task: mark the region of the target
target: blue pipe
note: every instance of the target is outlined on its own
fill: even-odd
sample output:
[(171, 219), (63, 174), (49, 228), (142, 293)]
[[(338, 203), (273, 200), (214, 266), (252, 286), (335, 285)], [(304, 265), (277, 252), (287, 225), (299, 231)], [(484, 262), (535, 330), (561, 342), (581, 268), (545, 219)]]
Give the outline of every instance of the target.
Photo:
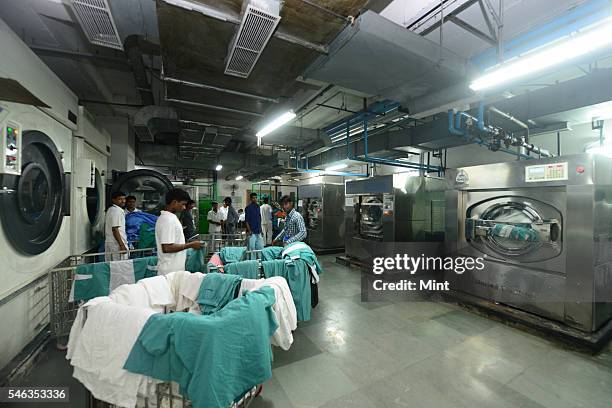
[[(480, 138), (473, 140), (470, 136), (467, 130), (461, 130), (461, 117), (463, 116), (468, 117), (479, 123), (479, 129), (481, 124), (485, 121), (480, 121), (472, 116), (464, 112), (458, 112), (456, 118), (453, 110), (449, 110), (448, 114), (449, 116), (449, 132), (454, 135), (461, 136), (469, 142), (484, 146), (490, 149), (492, 144)], [(532, 159), (532, 157), (513, 151), (509, 149), (500, 147), (497, 151), (509, 154), (520, 157), (526, 159)], [(484, 132), (487, 132), (486, 126), (485, 128)]]

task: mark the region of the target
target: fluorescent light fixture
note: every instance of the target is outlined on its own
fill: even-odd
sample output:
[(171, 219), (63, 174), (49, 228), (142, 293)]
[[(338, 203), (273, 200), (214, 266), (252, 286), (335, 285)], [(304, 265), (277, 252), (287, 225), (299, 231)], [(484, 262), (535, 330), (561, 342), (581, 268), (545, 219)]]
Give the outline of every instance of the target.
[(242, 175), (238, 175), (235, 179), (237, 181), (239, 181), (243, 179), (244, 177)]
[(341, 163), (325, 168), (325, 171), (336, 171), (344, 169), (348, 167), (348, 164), (344, 163)]
[(223, 166), (220, 164), (218, 164), (215, 168), (216, 171), (218, 171), (222, 170)]
[(296, 114), (291, 110), (281, 115), (275, 119), (257, 133), (256, 136), (260, 138), (267, 135), (277, 129), (286, 124), (295, 118)]
[(612, 44), (612, 19), (605, 19), (602, 23), (586, 32), (570, 36), (570, 37), (508, 62), (500, 65), (471, 83), (470, 88), (475, 91), (483, 90), (535, 73), (540, 72), (551, 67), (577, 58)]

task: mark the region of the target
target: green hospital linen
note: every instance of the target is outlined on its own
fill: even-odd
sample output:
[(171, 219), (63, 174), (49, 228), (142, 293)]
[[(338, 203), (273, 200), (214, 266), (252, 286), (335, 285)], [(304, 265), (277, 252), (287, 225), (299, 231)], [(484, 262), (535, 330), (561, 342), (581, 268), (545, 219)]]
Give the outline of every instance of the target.
[(298, 321), (309, 321), (311, 316), (311, 297), (310, 274), (306, 262), (299, 259), (292, 261), (279, 260), (269, 261), (263, 261), (262, 264), (265, 277), (268, 278), (276, 276), (280, 276), (286, 279), (292, 295), (296, 308)]
[(243, 261), (229, 264), (224, 267), (225, 274), (236, 275), (240, 276), (245, 279), (259, 279), (259, 261)]
[(140, 227), (139, 234), (138, 249), (142, 249), (155, 248), (156, 246), (155, 231), (156, 230), (146, 223), (142, 223)]
[(271, 363), (272, 357), (270, 338), (278, 327), (272, 309), (275, 302), (274, 290), (269, 287), (263, 287), (258, 290), (249, 292), (226, 305), (223, 309), (212, 315), (204, 316), (187, 313), (157, 314), (150, 317), (141, 332), (124, 366), (127, 371), (155, 378), (162, 381), (174, 381), (179, 383), (181, 393), (192, 401), (194, 408), (227, 408), (251, 388), (272, 378)]
[(231, 301), (233, 300), (237, 289), (241, 285), (242, 277), (235, 275), (229, 275), (218, 273), (209, 273), (204, 278), (200, 287), (197, 303), (199, 304), (202, 314), (206, 315), (214, 313), (220, 310)]
[[(110, 292), (110, 285), (111, 271), (110, 262), (101, 262), (81, 265), (76, 267), (75, 275), (88, 275), (92, 277), (88, 279), (76, 279), (74, 282), (74, 301), (87, 301), (96, 297), (103, 296), (108, 296)], [(152, 277), (157, 275), (156, 265), (158, 260), (156, 256), (140, 258), (132, 260), (134, 272), (134, 283), (142, 279)]]
[(231, 263), (237, 262), (241, 261), (244, 254), (246, 250), (246, 247), (223, 247), (219, 253), (220, 258), (224, 265)]
[[(311, 266), (315, 266), (317, 272), (320, 276), (324, 272), (314, 252), (307, 244), (298, 242), (285, 246), (284, 251), (286, 254), (283, 259), (296, 259), (298, 258), (304, 260), (307, 264)], [(291, 251), (291, 247), (300, 247), (294, 251)], [(287, 251), (290, 251), (288, 254)]]
[(187, 252), (185, 270), (191, 272), (200, 272), (207, 273), (207, 264), (205, 260), (205, 249), (194, 250), (190, 248)]
[(264, 261), (269, 261), (279, 259), (281, 258), (281, 254), (283, 250), (283, 247), (274, 246), (270, 246), (263, 249), (261, 253), (262, 255), (261, 259)]

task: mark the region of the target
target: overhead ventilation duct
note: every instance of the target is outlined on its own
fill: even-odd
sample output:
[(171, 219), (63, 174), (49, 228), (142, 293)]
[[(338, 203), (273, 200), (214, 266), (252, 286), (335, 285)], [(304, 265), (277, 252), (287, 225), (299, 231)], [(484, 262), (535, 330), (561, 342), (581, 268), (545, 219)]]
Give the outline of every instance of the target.
[(280, 21), (281, 0), (245, 0), (243, 7), (242, 19), (229, 51), (225, 70), (225, 74), (235, 76), (242, 78), (248, 78), (258, 60)]
[(155, 136), (160, 133), (178, 133), (179, 129), (178, 115), (173, 108), (156, 106), (147, 106), (142, 108), (135, 114), (133, 127), (138, 139), (142, 142), (155, 142)]
[(123, 50), (123, 46), (118, 33), (116, 25), (109, 6), (107, 0), (70, 0), (70, 5), (89, 41), (93, 44), (114, 49)]

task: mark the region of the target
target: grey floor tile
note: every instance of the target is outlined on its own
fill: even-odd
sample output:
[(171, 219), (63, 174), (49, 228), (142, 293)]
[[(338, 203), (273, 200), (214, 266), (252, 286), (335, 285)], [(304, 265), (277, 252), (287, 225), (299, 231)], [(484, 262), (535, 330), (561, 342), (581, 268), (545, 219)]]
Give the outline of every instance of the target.
[(345, 395), (337, 399), (328, 402), (321, 406), (321, 408), (368, 408), (383, 407), (380, 405), (375, 401), (370, 398), (370, 395), (363, 390), (358, 390), (358, 391)]
[(419, 318), (416, 318), (414, 324), (409, 324), (401, 330), (401, 332), (412, 336), (440, 350), (444, 350), (457, 345), (465, 341), (469, 337), (452, 328), (442, 324), (434, 320), (427, 319), (423, 321)]
[(282, 386), (291, 402), (295, 408), (318, 407), (330, 401), (357, 390), (358, 388), (342, 371), (335, 363), (333, 358), (327, 352), (323, 354), (272, 370), (274, 376)]
[(466, 311), (458, 310), (454, 310), (447, 313), (434, 317), (433, 319), (438, 322), (454, 329), (468, 336), (477, 335), (486, 331), (497, 325), (498, 323), (491, 320)]
[(322, 353), (323, 349), (311, 341), (309, 337), (308, 338), (300, 328), (293, 333), (294, 341), (289, 351), (285, 351), (278, 347), (273, 347), (273, 368), (280, 367), (315, 356)]
[(523, 373), (508, 384), (509, 387), (546, 407), (567, 407), (609, 408), (612, 404), (612, 371), (593, 362), (589, 357), (563, 350), (552, 350), (542, 361), (526, 369)]
[(277, 380), (273, 378), (269, 381), (265, 383), (261, 395), (255, 398), (249, 408), (294, 408), (283, 388)]
[(367, 388), (367, 392), (373, 399), (382, 401), (384, 407), (437, 408), (460, 408), (487, 407), (514, 408), (513, 402), (500, 398), (497, 393), (503, 386), (499, 383), (479, 373), (466, 368), (460, 361), (441, 354), (439, 354), (416, 363), (378, 382)]

